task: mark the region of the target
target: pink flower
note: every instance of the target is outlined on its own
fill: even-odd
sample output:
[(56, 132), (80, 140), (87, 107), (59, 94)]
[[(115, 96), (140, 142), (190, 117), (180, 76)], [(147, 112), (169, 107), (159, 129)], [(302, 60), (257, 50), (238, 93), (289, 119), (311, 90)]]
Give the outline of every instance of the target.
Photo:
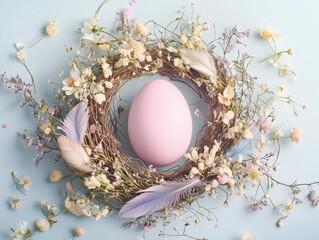
[(224, 124), (228, 125), (230, 120), (232, 120), (234, 117), (234, 112), (230, 110), (228, 111), (224, 114), (223, 113), (223, 118), (222, 120)]
[(226, 184), (228, 181), (228, 176), (225, 174), (224, 174), (220, 176), (217, 176), (217, 179), (220, 184)]
[(215, 179), (213, 179), (212, 183), (212, 187), (215, 188), (217, 188), (219, 184), (217, 180)]
[(131, 9), (130, 8), (126, 8), (123, 12), (122, 15), (123, 13), (123, 18), (126, 19), (131, 19), (132, 15)]
[(67, 190), (72, 191), (73, 189), (71, 183), (68, 181), (66, 184), (66, 186)]
[(303, 136), (302, 128), (298, 126), (297, 126), (293, 128), (293, 131), (291, 135), (291, 140), (294, 142), (299, 143), (300, 139), (301, 140)]
[(2, 126), (3, 129), (7, 128), (7, 124), (5, 122)]
[(266, 118), (262, 117), (258, 120), (258, 124), (260, 125), (260, 130), (261, 130), (265, 133), (269, 133), (271, 126), (272, 122), (269, 118), (265, 119)]

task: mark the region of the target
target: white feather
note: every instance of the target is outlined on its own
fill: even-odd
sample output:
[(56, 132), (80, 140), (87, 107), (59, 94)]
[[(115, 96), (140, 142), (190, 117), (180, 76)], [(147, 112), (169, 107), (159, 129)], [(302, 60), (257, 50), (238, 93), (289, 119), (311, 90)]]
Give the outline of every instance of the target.
[(213, 78), (217, 76), (217, 72), (214, 59), (212, 57), (210, 53), (197, 49), (179, 49), (180, 54), (181, 58), (184, 62), (187, 65), (201, 73), (209, 77), (213, 77)]
[(68, 166), (72, 167), (79, 171), (88, 172), (92, 171), (92, 169), (87, 165), (90, 161), (90, 159), (86, 152), (80, 144), (64, 136), (58, 136), (57, 140), (62, 157)]

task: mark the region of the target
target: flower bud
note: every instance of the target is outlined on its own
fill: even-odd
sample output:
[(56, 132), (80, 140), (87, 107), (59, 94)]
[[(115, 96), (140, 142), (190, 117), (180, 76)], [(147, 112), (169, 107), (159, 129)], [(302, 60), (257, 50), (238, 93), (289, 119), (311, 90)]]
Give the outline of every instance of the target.
[(84, 230), (83, 227), (80, 226), (76, 228), (76, 233), (78, 236), (82, 236), (84, 234)]
[(36, 222), (36, 226), (38, 227), (40, 231), (47, 231), (49, 229), (50, 225), (50, 223), (45, 219), (38, 219)]
[(278, 228), (279, 227), (283, 227), (283, 224), (279, 219), (276, 224)]
[(293, 51), (290, 47), (287, 52), (289, 56), (290, 55), (293, 55)]
[(55, 22), (53, 21), (49, 23), (46, 27), (46, 31), (47, 35), (51, 37), (56, 35), (57, 33), (57, 28), (56, 30)]
[(62, 180), (63, 179), (63, 175), (59, 170), (55, 170), (51, 172), (50, 177), (50, 181), (53, 182), (58, 182)]
[(46, 205), (46, 200), (41, 200), (40, 203), (43, 207), (44, 206)]

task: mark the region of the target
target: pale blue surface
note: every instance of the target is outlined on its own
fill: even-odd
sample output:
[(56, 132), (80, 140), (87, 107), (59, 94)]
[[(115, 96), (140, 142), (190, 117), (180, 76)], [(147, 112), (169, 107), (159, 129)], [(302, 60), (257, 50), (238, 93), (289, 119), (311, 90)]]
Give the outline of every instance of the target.
[[(202, 11), (208, 23), (214, 22), (219, 33), (225, 28), (237, 25), (241, 30), (252, 29), (252, 35), (247, 51), (256, 57), (257, 61), (269, 53), (265, 42), (258, 37), (259, 29), (263, 27), (274, 28), (283, 35), (278, 44), (280, 49), (294, 48), (294, 57), (285, 57), (284, 61), (295, 69), (298, 76), (296, 81), (279, 78), (276, 70), (265, 64), (254, 63), (251, 72), (270, 84), (288, 83), (290, 92), (296, 100), (310, 106), (310, 110), (303, 111), (299, 118), (289, 115), (291, 109), (282, 111), (276, 123), (285, 123), (288, 130), (297, 124), (304, 128), (304, 138), (300, 144), (285, 143), (280, 160), (281, 166), (277, 175), (280, 180), (292, 183), (296, 178), (301, 182), (319, 179), (318, 143), (319, 99), (318, 63), (319, 43), (318, 17), (319, 4), (317, 0), (300, 1), (284, 0), (247, 0), (243, 1), (233, 0), (207, 0), (205, 1), (194, 1), (197, 12)], [(47, 38), (27, 53), (29, 66), (36, 79), (38, 88), (38, 97), (48, 96), (52, 90), (47, 84), (48, 80), (58, 81), (57, 75), (62, 70), (68, 71), (68, 58), (64, 50), (64, 45), (76, 45), (79, 34), (76, 30), (93, 15), (100, 1), (96, 0), (63, 0), (47, 1), (41, 0), (26, 1), (10, 0), (1, 3), (0, 27), (1, 31), (0, 44), (1, 53), (0, 60), (0, 71), (7, 71), (9, 76), (18, 74), (24, 79), (29, 79), (27, 72), (16, 59), (15, 43), (20, 41), (30, 45), (41, 36), (45, 26), (58, 13), (56, 20), (59, 34), (52, 38)], [(0, 85), (0, 124), (7, 123), (8, 129), (0, 129), (0, 160), (1, 166), (0, 183), (0, 239), (10, 239), (7, 234), (10, 227), (16, 228), (21, 220), (26, 220), (32, 225), (38, 217), (43, 217), (38, 202), (43, 198), (62, 207), (63, 199), (61, 192), (64, 188), (64, 182), (53, 184), (48, 181), (49, 173), (54, 169), (59, 169), (64, 172), (62, 162), (56, 164), (49, 160), (43, 160), (37, 169), (31, 164), (35, 151), (26, 147), (16, 133), (26, 128), (32, 129), (33, 122), (27, 108), (19, 111), (16, 107), (20, 100)], [(230, 200), (230, 207), (222, 207), (223, 197), (215, 199), (206, 198), (203, 202), (206, 206), (217, 207), (216, 213), (219, 220), (219, 228), (213, 229), (212, 224), (203, 222), (190, 228), (190, 233), (198, 237), (204, 236), (209, 239), (228, 240), (241, 239), (242, 234), (248, 231), (259, 240), (274, 239), (318, 239), (319, 208), (314, 208), (307, 202), (294, 211), (280, 230), (274, 224), (279, 215), (270, 208), (260, 212), (252, 212), (249, 208), (249, 202), (242, 198), (236, 197)], [(76, 217), (65, 213), (51, 231), (36, 235), (33, 239), (71, 239), (75, 227), (79, 225), (84, 227), (86, 234), (79, 239), (107, 240), (134, 240), (143, 235), (142, 229), (126, 229), (122, 226), (125, 221), (110, 216), (97, 222), (86, 217)], [(138, 21), (144, 22), (150, 19), (165, 23), (174, 18), (175, 11), (191, 1), (153, 0), (139, 0), (133, 7), (133, 12)], [(32, 186), (25, 199), (21, 210), (11, 210), (8, 203), (15, 195), (22, 197), (13, 185), (10, 173), (14, 170), (21, 175), (30, 176), (33, 180)], [(105, 5), (100, 14), (100, 18), (106, 26), (112, 27), (115, 14), (128, 6), (128, 0), (117, 0)], [(288, 197), (286, 189), (278, 188), (271, 192), (276, 202), (285, 201)], [(142, 85), (143, 80), (135, 81), (133, 90), (126, 90), (130, 100)], [(190, 90), (181, 89), (190, 104), (194, 104), (196, 99)], [(153, 240), (157, 239), (158, 228), (145, 235), (146, 239)], [(199, 106), (191, 105), (192, 110)], [(171, 224), (170, 232), (175, 225)]]

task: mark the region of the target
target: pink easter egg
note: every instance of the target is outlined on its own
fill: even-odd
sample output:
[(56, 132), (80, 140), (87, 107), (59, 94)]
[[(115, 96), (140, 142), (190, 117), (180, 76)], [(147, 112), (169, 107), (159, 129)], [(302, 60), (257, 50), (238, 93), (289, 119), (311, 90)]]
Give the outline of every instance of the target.
[(166, 80), (159, 79), (152, 81), (144, 86), (137, 94), (132, 103), (129, 114), (128, 123), (128, 133), (131, 144), (137, 155), (146, 162), (155, 166), (167, 166), (179, 160), (186, 152), (191, 140), (192, 134), (192, 117), (187, 103), (183, 95), (176, 86)]

